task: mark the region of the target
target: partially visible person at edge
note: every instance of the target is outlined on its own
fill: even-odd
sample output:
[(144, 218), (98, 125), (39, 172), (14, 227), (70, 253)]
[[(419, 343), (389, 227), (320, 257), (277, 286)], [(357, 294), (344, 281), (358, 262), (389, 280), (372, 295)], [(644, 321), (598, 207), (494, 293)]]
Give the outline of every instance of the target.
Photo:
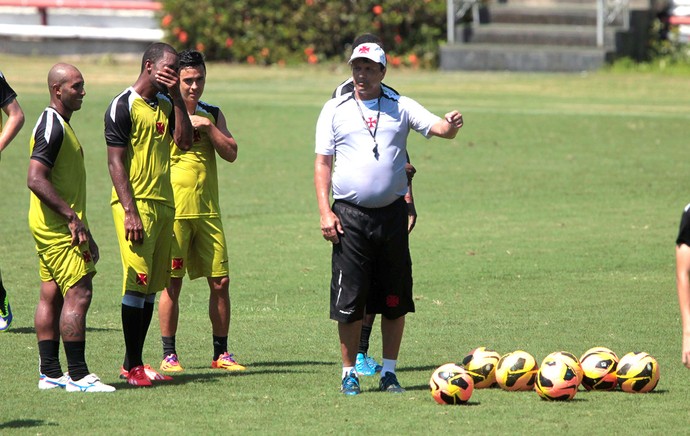
[(677, 292), (681, 317), (682, 331), (681, 361), (686, 367), (690, 369), (690, 204), (688, 204), (683, 211), (680, 222), (680, 226), (676, 242), (676, 270)]
[(152, 319), (156, 293), (169, 286), (172, 237), (175, 210), (172, 186), (170, 180), (170, 151), (173, 146), (187, 151), (192, 145), (192, 128), (179, 87), (179, 56), (173, 47), (164, 43), (152, 43), (143, 54), (140, 74), (135, 83), (113, 99), (105, 114), (105, 139), (107, 146), (109, 170), (113, 184), (111, 203), (123, 266), (122, 321), (126, 352), (120, 375), (130, 384), (136, 386), (151, 386), (153, 381), (173, 379), (157, 372), (143, 362), (144, 342)]
[[(383, 366), (379, 383), (380, 391), (395, 393), (405, 392), (397, 380), (396, 367), (407, 313), (414, 312), (411, 266), (408, 242), (408, 214), (404, 197), (407, 192), (407, 178), (405, 172), (407, 137), (412, 129), (428, 138), (434, 136), (453, 139), (463, 124), (462, 115), (454, 110), (439, 118), (410, 98), (389, 96), (382, 91), (381, 83), (386, 73), (386, 57), (382, 48), (374, 43), (363, 43), (354, 48), (350, 61), (355, 88), (354, 92), (328, 101), (324, 106), (317, 122), (316, 135), (314, 180), (320, 216), (322, 236), (333, 244), (330, 317), (337, 322), (343, 366), (341, 392), (347, 395), (359, 394), (361, 390), (355, 365), (364, 311), (381, 314)], [(373, 276), (377, 278), (377, 287), (371, 286)], [(332, 208), (329, 202), (331, 189), (334, 201)]]
[[(365, 312), (362, 322), (362, 327), (355, 367), (358, 374), (368, 376), (372, 376), (381, 371), (382, 367), (375, 359), (368, 354), (369, 346), (369, 342), (376, 316), (376, 314)], [(417, 218), (417, 214), (414, 202), (412, 187), (412, 180), (416, 172), (415, 168), (410, 162), (409, 154), (406, 153), (407, 162), (405, 164), (405, 169), (408, 180), (408, 190), (404, 197), (407, 204), (408, 212), (408, 234), (412, 231), (416, 223)], [(355, 87), (352, 75), (333, 90), (332, 99), (353, 92)], [(374, 43), (378, 45), (385, 51), (385, 48), (380, 38), (374, 34), (366, 33), (355, 38), (352, 45), (353, 48), (365, 43)], [(382, 92), (393, 98), (397, 98), (400, 94), (393, 88), (381, 82)], [(374, 276), (372, 286), (377, 286), (376, 279)]]
[[(24, 114), (17, 100), (17, 95), (7, 82), (1, 71), (0, 73), (0, 107), (2, 110), (0, 113), (0, 157), (2, 152), (18, 134), (24, 124), (25, 119)], [(3, 284), (2, 275), (0, 270), (0, 332), (7, 330), (10, 326), (13, 320), (13, 316), (6, 289)], [(7, 115), (7, 122), (3, 124), (3, 119), (2, 112)]]
[(179, 361), (176, 345), (176, 335), (179, 317), (179, 298), (185, 273), (189, 273), (190, 280), (206, 276), (210, 291), (208, 310), (211, 323), (213, 352), (211, 367), (232, 371), (245, 370), (228, 351), (228, 336), (231, 314), (228, 260), (225, 236), (220, 212), (216, 153), (224, 160), (231, 163), (236, 160), (238, 148), (235, 140), (226, 125), (226, 118), (220, 108), (201, 100), (206, 82), (206, 68), (203, 54), (195, 50), (186, 50), (180, 53), (180, 90), (194, 130), (194, 142), (191, 149), (184, 151), (176, 147), (171, 148), (171, 180), (175, 197), (175, 215), (170, 284), (161, 294), (158, 309), (163, 348), (163, 359), (159, 369), (168, 372), (182, 372), (183, 368)]
[[(92, 297), (92, 279), (96, 272), (95, 265), (99, 259), (99, 249), (89, 229), (86, 213), (86, 175), (83, 149), (69, 123), (73, 113), (81, 109), (85, 93), (83, 76), (75, 66), (58, 62), (48, 73), (50, 103), (38, 119), (30, 140), (30, 160), (27, 181), (30, 192), (29, 227), (34, 238), (39, 261), (40, 295), (34, 322), (38, 342), (40, 374), (38, 388), (42, 390), (64, 388), (70, 392), (113, 392), (115, 388), (101, 382), (97, 375), (89, 371), (85, 357), (86, 335), (86, 318)], [(63, 373), (59, 359), (59, 348), (61, 336), (67, 361), (68, 373)]]

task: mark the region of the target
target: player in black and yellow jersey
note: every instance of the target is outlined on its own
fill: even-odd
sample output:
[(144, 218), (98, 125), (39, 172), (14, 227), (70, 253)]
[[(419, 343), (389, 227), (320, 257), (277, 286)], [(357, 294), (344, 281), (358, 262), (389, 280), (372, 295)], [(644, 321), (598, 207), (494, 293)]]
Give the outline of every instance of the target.
[[(89, 372), (85, 359), (86, 317), (92, 296), (92, 279), (99, 256), (98, 247), (90, 232), (86, 215), (86, 177), (83, 150), (69, 122), (73, 112), (80, 110), (85, 93), (83, 75), (72, 65), (60, 63), (52, 67), (49, 73), (50, 106), (42, 113), (33, 131), (30, 142), (31, 154), (27, 182), (30, 191), (29, 226), (35, 241), (39, 259), (40, 297), (35, 316), (35, 324), (40, 360), (39, 389), (64, 388), (68, 391), (95, 392), (110, 392), (116, 390), (111, 386), (103, 384), (97, 376)], [(63, 374), (59, 360), (60, 336), (63, 342), (68, 364), (68, 373)]]
[(113, 186), (111, 205), (122, 258), (123, 275), (122, 320), (126, 352), (121, 374), (130, 384), (138, 386), (151, 386), (151, 380), (165, 380), (171, 377), (161, 375), (143, 363), (142, 355), (145, 338), (152, 318), (156, 293), (168, 286), (170, 274), (170, 254), (175, 209), (172, 187), (170, 181), (170, 151), (173, 146), (187, 151), (191, 146), (193, 130), (179, 88), (179, 55), (169, 44), (155, 43), (148, 47), (143, 56), (140, 75), (133, 85), (114, 98), (105, 114), (105, 138), (108, 149), (108, 164)]
[[(7, 82), (1, 71), (0, 74), (0, 113), (0, 153), (7, 147), (20, 131), (24, 123), (24, 114), (17, 100), (17, 95)], [(1, 272), (0, 274), (0, 332), (7, 330), (11, 325), (13, 317), (6, 290), (4, 287)], [(3, 123), (3, 112), (7, 117), (7, 121)]]
[(228, 337), (231, 307), (230, 303), (228, 257), (224, 231), (220, 213), (216, 154), (225, 161), (234, 162), (237, 157), (237, 143), (227, 127), (225, 116), (220, 108), (200, 100), (202, 96), (206, 80), (206, 67), (202, 53), (195, 50), (186, 50), (180, 53), (180, 90), (194, 129), (194, 144), (187, 152), (173, 146), (171, 153), (171, 175), (176, 207), (172, 256), (172, 272), (170, 286), (161, 294), (159, 306), (159, 319), (163, 345), (163, 360), (159, 369), (168, 372), (179, 372), (183, 370), (179, 362), (175, 342), (179, 313), (179, 297), (184, 275), (188, 271), (190, 279), (206, 277), (210, 288), (209, 305), (209, 315), (212, 326), (213, 355), (210, 367), (233, 371), (246, 369), (228, 352)]

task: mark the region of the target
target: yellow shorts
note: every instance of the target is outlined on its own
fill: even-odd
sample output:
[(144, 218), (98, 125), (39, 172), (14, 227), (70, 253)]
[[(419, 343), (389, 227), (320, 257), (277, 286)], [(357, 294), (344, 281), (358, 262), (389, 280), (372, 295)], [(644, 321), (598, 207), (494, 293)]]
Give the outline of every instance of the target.
[(172, 253), (172, 278), (183, 278), (187, 270), (191, 280), (201, 277), (223, 277), (229, 275), (228, 262), (228, 256), (224, 231), (221, 219), (217, 217), (214, 218), (176, 219), (174, 225), (174, 233)]
[(70, 245), (71, 240), (71, 236), (66, 236), (66, 243), (60, 243), (53, 247), (38, 254), (39, 260), (39, 275), (42, 282), (55, 281), (59, 287), (63, 296), (80, 280), (87, 275), (96, 273), (95, 266), (87, 242), (76, 247)]
[(144, 235), (143, 242), (139, 244), (133, 244), (125, 238), (124, 219), (125, 214), (122, 205), (118, 202), (112, 205), (113, 216), (120, 249), (123, 271), (123, 296), (125, 291), (134, 291), (146, 294), (154, 294), (161, 291), (169, 285), (170, 273), (170, 257), (172, 241), (174, 216), (174, 209), (157, 201), (141, 200), (136, 200), (136, 205), (144, 227)]

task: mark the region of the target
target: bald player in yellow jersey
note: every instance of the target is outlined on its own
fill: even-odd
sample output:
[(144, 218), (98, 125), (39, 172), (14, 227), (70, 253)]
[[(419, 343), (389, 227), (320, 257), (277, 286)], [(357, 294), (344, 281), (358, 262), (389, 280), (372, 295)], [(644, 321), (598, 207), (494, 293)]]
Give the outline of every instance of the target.
[(180, 90), (194, 129), (194, 142), (190, 150), (184, 151), (175, 147), (171, 148), (171, 175), (176, 207), (172, 256), (172, 270), (170, 286), (161, 295), (159, 306), (159, 319), (163, 345), (163, 360), (159, 369), (168, 372), (184, 371), (178, 359), (175, 340), (179, 316), (179, 298), (183, 278), (187, 271), (191, 280), (206, 276), (210, 289), (209, 312), (212, 328), (213, 353), (211, 367), (230, 371), (245, 370), (244, 366), (237, 363), (227, 347), (231, 311), (230, 306), (228, 256), (223, 226), (220, 214), (216, 154), (226, 161), (233, 162), (237, 159), (237, 143), (229, 131), (222, 111), (216, 106), (200, 101), (205, 86), (206, 70), (203, 54), (195, 50), (186, 50), (180, 53)]
[[(81, 109), (85, 93), (83, 76), (75, 66), (59, 63), (52, 67), (48, 75), (50, 102), (37, 121), (30, 140), (31, 158), (26, 182), (30, 190), (29, 226), (35, 241), (39, 261), (40, 295), (34, 321), (38, 343), (40, 376), (38, 386), (41, 390), (61, 388), (71, 392), (113, 392), (115, 388), (101, 382), (98, 376), (89, 371), (85, 357), (86, 335), (86, 318), (92, 297), (92, 277), (96, 272), (95, 265), (99, 258), (99, 250), (90, 232), (86, 215), (86, 175), (83, 149), (69, 123), (73, 113)], [(59, 347), (61, 337), (67, 361), (68, 372), (63, 374), (59, 359)]]
[(113, 99), (105, 114), (105, 137), (108, 150), (108, 164), (113, 186), (111, 205), (122, 258), (123, 272), (122, 321), (126, 352), (120, 375), (130, 384), (136, 386), (152, 386), (151, 380), (171, 380), (143, 363), (143, 345), (152, 319), (156, 293), (168, 287), (170, 275), (170, 256), (175, 208), (170, 176), (170, 149), (175, 146), (185, 151), (191, 147), (193, 130), (179, 88), (179, 56), (174, 48), (164, 43), (152, 43), (143, 54), (140, 74), (135, 83)]

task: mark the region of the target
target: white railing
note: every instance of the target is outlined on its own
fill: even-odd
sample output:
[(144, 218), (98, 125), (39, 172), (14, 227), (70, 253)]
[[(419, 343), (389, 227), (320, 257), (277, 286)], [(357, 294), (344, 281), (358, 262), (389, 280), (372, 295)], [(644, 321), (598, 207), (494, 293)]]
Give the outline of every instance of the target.
[[(622, 24), (625, 31), (629, 28), (629, 0), (595, 0), (597, 5), (597, 33), (596, 38), (597, 46), (603, 47), (605, 43), (605, 27), (612, 24), (619, 16), (622, 16)], [(455, 42), (455, 29), (457, 20), (463, 18), (471, 9), (473, 20), (473, 25), (479, 25), (479, 7), (482, 0), (447, 0), (447, 41), (450, 44)]]
[(480, 25), (479, 10), (479, 6), (482, 0), (447, 0), (447, 40), (449, 44), (455, 43), (455, 26), (458, 19), (462, 19), (471, 9), (473, 18), (473, 25)]
[(611, 24), (620, 16), (622, 16), (622, 26), (624, 30), (628, 30), (630, 25), (629, 18), (629, 0), (597, 0), (597, 34), (596, 39), (598, 47), (603, 47), (605, 44), (605, 27)]

